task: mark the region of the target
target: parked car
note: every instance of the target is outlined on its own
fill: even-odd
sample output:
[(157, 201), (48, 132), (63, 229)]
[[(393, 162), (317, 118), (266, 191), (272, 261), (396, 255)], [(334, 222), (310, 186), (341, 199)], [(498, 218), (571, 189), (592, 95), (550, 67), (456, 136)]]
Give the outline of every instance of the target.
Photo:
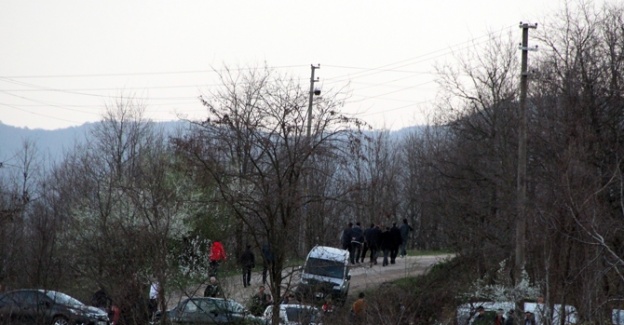
[[(280, 325), (322, 325), (322, 317), (319, 309), (313, 306), (300, 304), (279, 304), (280, 314)], [(271, 323), (273, 312), (273, 306), (269, 306), (264, 310), (263, 316), (267, 325)]]
[[(188, 298), (182, 301), (174, 308), (165, 312), (167, 317), (167, 323), (172, 325), (187, 324), (201, 325), (218, 324), (249, 324), (264, 325), (264, 321), (262, 318), (253, 316), (243, 305), (233, 300), (229, 299), (205, 297), (199, 297), (195, 298)], [(157, 312), (151, 324), (160, 324), (163, 313)]]
[(24, 289), (20, 290), (11, 291), (0, 294), (0, 324), (15, 324), (76, 325), (80, 324), (89, 325), (109, 325), (109, 319), (106, 312), (98, 308), (92, 306), (88, 306), (76, 299), (66, 294), (57, 291), (38, 289)]
[[(520, 319), (524, 319), (524, 312), (532, 312), (535, 320), (536, 324), (545, 324), (548, 318), (548, 323), (557, 324), (561, 323), (562, 315), (565, 315), (565, 324), (577, 324), (577, 312), (575, 307), (567, 304), (565, 308), (560, 304), (553, 304), (554, 308), (552, 312), (542, 303), (525, 302), (523, 306), (523, 314), (519, 315)], [(457, 308), (457, 324), (472, 324), (476, 313), (476, 306), (484, 307), (486, 314), (493, 318), (498, 309), (502, 309), (506, 312), (513, 310), (516, 306), (515, 302), (511, 301), (500, 301), (498, 302), (485, 301), (481, 302), (474, 302), (461, 305)]]

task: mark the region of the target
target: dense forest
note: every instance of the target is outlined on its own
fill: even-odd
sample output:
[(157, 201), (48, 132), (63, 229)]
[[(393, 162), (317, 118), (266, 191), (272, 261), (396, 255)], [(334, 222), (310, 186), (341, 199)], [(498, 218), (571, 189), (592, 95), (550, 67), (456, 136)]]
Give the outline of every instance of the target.
[[(520, 57), (517, 40), (504, 33), (492, 33), (488, 42), (469, 46), (452, 62), (438, 65), (440, 95), (429, 124), (402, 138), (391, 138), (388, 131), (371, 131), (362, 120), (340, 113), (346, 95), (339, 91), (314, 98), (311, 123), (308, 118), (309, 91), (297, 79), (265, 68), (227, 70), (221, 74), (221, 86), (200, 97), (207, 116), (170, 136), (142, 117), (146, 107), (130, 98), (113, 102), (88, 139), (51, 166), (37, 154), (37, 144), (27, 141), (11, 163), (0, 170), (0, 283), (9, 288), (34, 287), (59, 289), (85, 298), (102, 284), (122, 304), (142, 279), (157, 279), (163, 290), (177, 290), (190, 281), (206, 281), (206, 244), (217, 239), (225, 244), (234, 260), (248, 243), (256, 248), (268, 243), (276, 255), (269, 274), (275, 283), (281, 283), (283, 270), (290, 259), (302, 258), (316, 244), (338, 246), (340, 230), (350, 221), (388, 225), (406, 218), (415, 228), (411, 249), (455, 251), (472, 283), (503, 290), (456, 292), (450, 304), (473, 299), (517, 299), (531, 287), (546, 298), (547, 303), (575, 305), (579, 321), (598, 324), (610, 319), (612, 309), (624, 306), (624, 173), (624, 6), (611, 4), (599, 9), (579, 3), (552, 17), (550, 22), (531, 31), (530, 44), (539, 46), (539, 51), (530, 53), (527, 104), (527, 185), (525, 215), (517, 215)], [(524, 245), (527, 263), (520, 268), (514, 264), (517, 245)], [(516, 242), (518, 220), (526, 222), (526, 241)], [(279, 285), (270, 289), (279, 295)]]

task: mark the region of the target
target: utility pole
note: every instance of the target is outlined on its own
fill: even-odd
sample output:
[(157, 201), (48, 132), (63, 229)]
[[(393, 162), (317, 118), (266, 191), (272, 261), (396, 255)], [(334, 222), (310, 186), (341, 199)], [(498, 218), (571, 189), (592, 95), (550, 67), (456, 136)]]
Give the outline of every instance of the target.
[(315, 92), (314, 85), (314, 83), (318, 81), (320, 79), (314, 77), (315, 75), (315, 71), (316, 69), (320, 69), (320, 64), (315, 65), (317, 66), (311, 65), (310, 91), (309, 94), (309, 101), (307, 115), (307, 137), (309, 141), (311, 134), (312, 113), (313, 101), (313, 96), (315, 95), (319, 95), (321, 91)]
[(519, 111), (520, 120), (518, 134), (518, 160), (517, 183), (517, 208), (516, 231), (515, 264), (514, 280), (516, 284), (520, 282), (525, 269), (526, 259), (526, 230), (527, 226), (526, 207), (527, 171), (527, 127), (528, 129), (526, 103), (528, 83), (528, 72), (527, 68), (528, 62), (528, 50), (537, 50), (537, 47), (530, 49), (528, 47), (528, 32), (530, 28), (537, 28), (537, 24), (520, 23), (520, 28), (522, 28), (522, 42), (519, 47), (522, 51), (521, 73)]
[[(311, 64), (311, 70), (310, 87), (308, 108), (307, 115), (307, 125), (306, 140), (312, 149), (311, 129), (312, 123), (312, 119), (313, 97), (316, 95), (320, 95), (320, 90), (315, 90), (314, 83), (320, 79), (315, 77), (315, 70), (320, 68), (320, 64), (315, 65)], [(304, 207), (304, 211), (303, 215), (304, 219), (303, 222), (300, 222), (300, 227), (299, 231), (301, 240), (299, 242), (299, 251), (305, 254), (308, 234), (308, 229), (312, 229), (310, 226), (310, 206), (307, 202)], [(310, 173), (306, 173), (304, 176), (304, 180), (305, 200), (308, 201), (307, 197), (310, 193)]]

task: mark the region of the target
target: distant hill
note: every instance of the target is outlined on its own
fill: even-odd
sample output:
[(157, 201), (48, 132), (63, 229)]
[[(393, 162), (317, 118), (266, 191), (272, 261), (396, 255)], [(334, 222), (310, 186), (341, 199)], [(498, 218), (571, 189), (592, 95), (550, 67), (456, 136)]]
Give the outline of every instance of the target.
[[(75, 144), (84, 142), (92, 129), (98, 123), (87, 123), (80, 126), (54, 130), (49, 130), (22, 128), (6, 125), (0, 122), (0, 162), (6, 162), (12, 160), (16, 153), (23, 151), (23, 143), (26, 141), (34, 142), (40, 154), (48, 157), (53, 161), (59, 161), (63, 156), (63, 154), (73, 148)], [(413, 126), (390, 132), (391, 139), (399, 139), (404, 137), (414, 131), (418, 132), (423, 130), (423, 126)], [(187, 125), (187, 122), (161, 122), (156, 124), (161, 127), (172, 132), (176, 129)]]
[(34, 143), (39, 153), (48, 156), (54, 160), (58, 160), (63, 154), (74, 146), (74, 144), (84, 141), (89, 131), (95, 124), (91, 123), (84, 124), (80, 126), (54, 130), (49, 130), (22, 128), (6, 125), (0, 122), (0, 161), (5, 162), (10, 160), (14, 157), (16, 153), (23, 151), (23, 146), (26, 141)]

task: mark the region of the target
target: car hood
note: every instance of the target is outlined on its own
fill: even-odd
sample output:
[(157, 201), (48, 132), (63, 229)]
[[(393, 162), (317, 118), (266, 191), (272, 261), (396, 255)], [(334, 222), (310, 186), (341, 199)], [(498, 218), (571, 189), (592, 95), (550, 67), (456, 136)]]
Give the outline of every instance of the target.
[(339, 287), (345, 283), (342, 279), (334, 278), (323, 276), (312, 274), (304, 274), (302, 277), (303, 280), (307, 281), (308, 284), (313, 285), (319, 285), (323, 284), (323, 283), (332, 285), (334, 287)]

